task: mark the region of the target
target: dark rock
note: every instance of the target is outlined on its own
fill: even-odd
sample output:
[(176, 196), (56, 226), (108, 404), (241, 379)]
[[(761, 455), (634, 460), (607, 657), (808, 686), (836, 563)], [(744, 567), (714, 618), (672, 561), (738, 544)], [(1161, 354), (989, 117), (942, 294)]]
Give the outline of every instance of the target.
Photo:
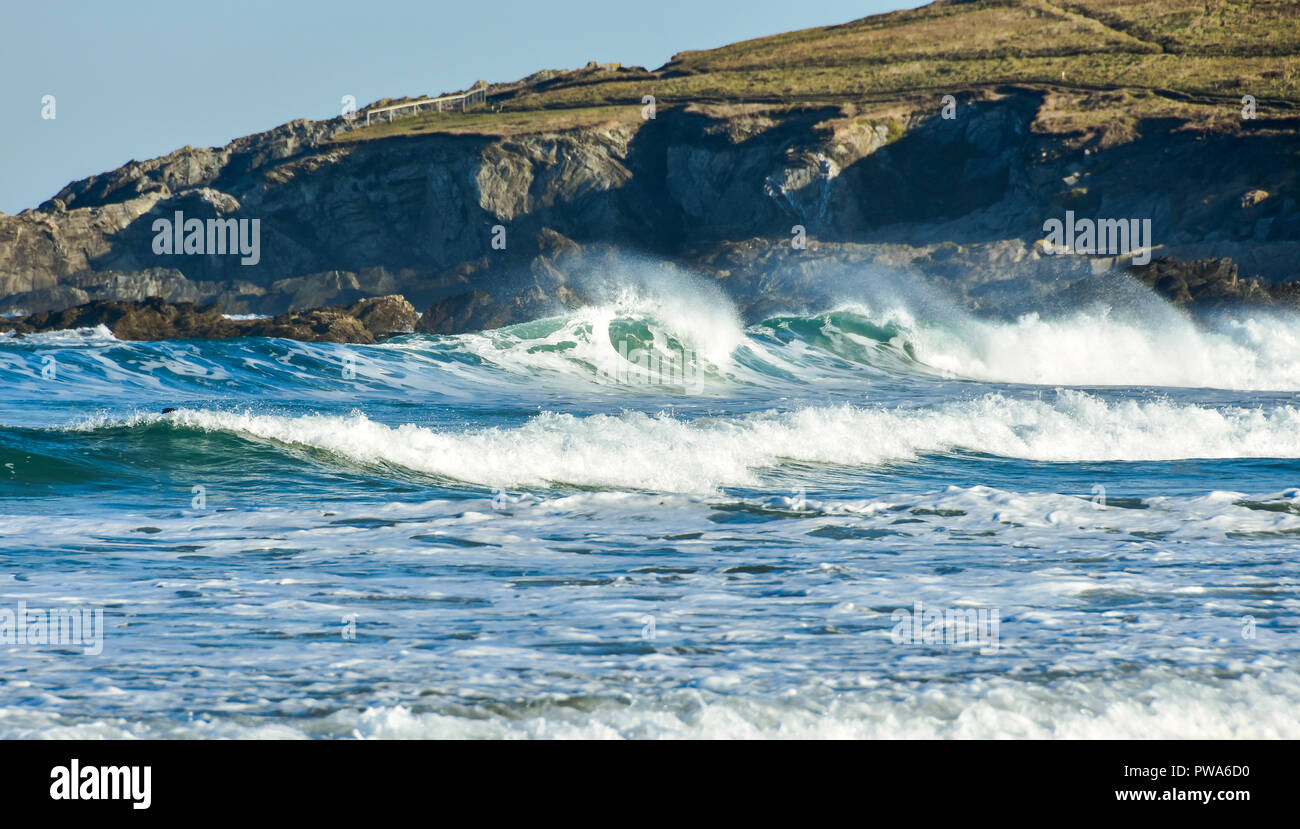
[(472, 290), (437, 302), (426, 311), (418, 322), (417, 331), (430, 334), (448, 334), (474, 330), (497, 328), (509, 321), (505, 307), (497, 303), (492, 296), (481, 290)]
[(105, 326), (117, 337), (124, 340), (157, 340), (183, 338), (218, 339), (237, 337), (274, 337), (304, 341), (367, 344), (414, 330), (416, 311), (403, 297), (394, 295), (367, 299), (351, 305), (285, 313), (271, 319), (233, 320), (226, 318), (216, 306), (199, 307), (191, 303), (169, 303), (155, 296), (139, 302), (95, 301), (68, 309), (0, 320), (0, 331), (22, 335), (39, 332)]
[(1127, 271), (1176, 305), (1211, 305), (1246, 302), (1260, 304), (1271, 304), (1277, 300), (1285, 300), (1294, 285), (1283, 284), (1271, 288), (1254, 279), (1240, 279), (1237, 266), (1232, 260), (1225, 258), (1183, 261), (1171, 257), (1155, 260), (1145, 265), (1128, 267)]
[(240, 336), (272, 337), (312, 342), (323, 342), (369, 344), (376, 341), (374, 335), (357, 319), (349, 314), (346, 308), (335, 307), (283, 314), (271, 319), (249, 321), (241, 330)]
[(60, 311), (38, 313), (8, 321), (38, 332), (105, 326), (119, 338), (126, 340), (156, 340), (187, 337), (208, 339), (239, 336), (239, 329), (235, 322), (226, 319), (214, 308), (199, 308), (191, 303), (172, 304), (157, 298), (150, 298), (140, 302), (95, 301)]
[(415, 308), (401, 295), (389, 295), (362, 300), (347, 307), (347, 312), (354, 317), (377, 339), (382, 339), (396, 335), (414, 332), (419, 318)]

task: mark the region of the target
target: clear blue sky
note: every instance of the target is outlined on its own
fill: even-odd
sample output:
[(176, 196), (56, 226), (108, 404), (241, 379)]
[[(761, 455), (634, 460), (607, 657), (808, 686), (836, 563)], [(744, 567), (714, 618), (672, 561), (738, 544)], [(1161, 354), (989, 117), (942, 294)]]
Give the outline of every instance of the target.
[[(212, 146), (298, 118), (324, 118), (338, 115), (343, 94), (354, 94), (359, 106), (385, 96), (417, 95), (469, 87), (475, 80), (511, 81), (543, 68), (576, 68), (591, 60), (657, 68), (681, 50), (706, 48), (783, 31), (842, 22), (893, 9), (921, 5), (913, 0), (824, 0), (812, 4), (787, 0), (667, 0), (638, 5), (616, 0), (576, 0), (476, 2), (243, 0), (176, 1), (6, 0), (0, 20), (0, 111), (5, 115), (0, 140), (0, 211), (12, 214), (38, 205), (71, 181), (118, 167), (130, 159), (150, 159), (186, 145)], [(55, 95), (55, 119), (42, 119), (42, 96)]]

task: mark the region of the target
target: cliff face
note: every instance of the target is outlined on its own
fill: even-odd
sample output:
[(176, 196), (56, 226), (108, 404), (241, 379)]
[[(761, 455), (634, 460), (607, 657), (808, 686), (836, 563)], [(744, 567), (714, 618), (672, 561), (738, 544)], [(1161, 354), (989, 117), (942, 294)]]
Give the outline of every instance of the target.
[[(1072, 213), (1081, 218), (1149, 219), (1155, 257), (1229, 258), (1236, 267), (1231, 282), (1257, 287), (1296, 280), (1300, 249), (1297, 179), (1300, 121), (1286, 100), (1248, 121), (1233, 98), (1200, 100), (1171, 117), (1162, 101), (1127, 98), (1127, 93), (1032, 84), (959, 89), (947, 113), (938, 91), (852, 101), (728, 105), (664, 101), (653, 119), (643, 118), (639, 99), (580, 122), (370, 138), (347, 122), (297, 122), (214, 149), (189, 148), (70, 184), (40, 208), (0, 219), (0, 311), (56, 311), (92, 300), (166, 300), (217, 304), (228, 313), (277, 313), (399, 293), (427, 312), (424, 330), (446, 332), (514, 322), (584, 300), (594, 280), (634, 252), (669, 260), (719, 281), (749, 314), (814, 300), (827, 267), (862, 274), (868, 265), (896, 267), (941, 282), (976, 306), (998, 305), (1011, 296), (1051, 292), (1064, 280), (1128, 264), (1122, 256), (1049, 256), (1042, 246), (1044, 220)], [(258, 219), (261, 245), (257, 264), (242, 264), (239, 255), (157, 253), (155, 222), (183, 219)], [(792, 246), (794, 225), (807, 229), (807, 249)], [(1126, 107), (1123, 123), (1108, 123), (1107, 107)], [(520, 93), (493, 87), (498, 101)], [(1267, 290), (1242, 293), (1267, 302)]]

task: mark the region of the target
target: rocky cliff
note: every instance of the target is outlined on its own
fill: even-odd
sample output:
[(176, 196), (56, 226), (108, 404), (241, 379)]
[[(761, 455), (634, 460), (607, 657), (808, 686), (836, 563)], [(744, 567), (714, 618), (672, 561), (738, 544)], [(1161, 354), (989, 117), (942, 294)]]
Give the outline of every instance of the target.
[[(214, 305), (227, 313), (275, 314), (399, 293), (425, 311), (422, 330), (448, 332), (518, 321), (586, 300), (594, 286), (637, 255), (670, 261), (720, 283), (748, 315), (815, 300), (829, 270), (863, 275), (886, 267), (939, 282), (979, 308), (1052, 292), (1081, 277), (1134, 264), (1134, 255), (1052, 255), (1043, 245), (1045, 220), (1065, 216), (1150, 220), (1149, 252), (1157, 259), (1228, 259), (1211, 295), (1264, 302), (1291, 301), (1300, 249), (1297, 169), (1300, 164), (1300, 115), (1288, 86), (1245, 118), (1240, 90), (1191, 94), (1156, 88), (970, 78), (945, 89), (841, 90), (786, 100), (760, 94), (659, 99), (649, 114), (639, 89), (668, 90), (699, 73), (682, 57), (657, 72), (602, 65), (490, 87), (486, 112), (426, 116), (366, 129), (359, 121), (296, 122), (216, 148), (189, 148), (70, 184), (39, 208), (0, 218), (0, 312), (53, 312), (92, 301), (164, 300)], [(257, 220), (259, 254), (253, 264), (232, 249), (213, 253), (211, 219)], [(204, 252), (159, 251), (159, 221), (199, 221), (208, 235)], [(870, 28), (901, 49), (919, 11)], [(596, 87), (614, 90), (596, 106), (557, 106)], [(942, 24), (960, 26), (947, 4), (937, 4)], [(1148, 281), (1178, 291), (1167, 272)], [(973, 9), (1035, 6), (977, 2)], [(1101, 41), (1097, 54), (1112, 55), (1119, 47)]]

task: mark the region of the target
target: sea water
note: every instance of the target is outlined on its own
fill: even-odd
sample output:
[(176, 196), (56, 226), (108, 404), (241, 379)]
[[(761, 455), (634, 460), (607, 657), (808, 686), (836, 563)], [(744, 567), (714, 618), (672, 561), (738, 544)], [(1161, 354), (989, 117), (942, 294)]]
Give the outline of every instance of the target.
[[(1300, 737), (1300, 318), (1286, 311), (1236, 310), (1196, 318), (1149, 295), (1137, 304), (976, 315), (935, 301), (845, 301), (744, 322), (725, 298), (684, 281), (499, 330), (454, 336), (407, 335), (370, 347), (267, 340), (119, 342), (104, 328), (0, 340), (0, 607), (103, 611), (102, 649), (0, 634), (0, 737)], [(693, 373), (658, 373), (646, 357), (689, 361)]]

